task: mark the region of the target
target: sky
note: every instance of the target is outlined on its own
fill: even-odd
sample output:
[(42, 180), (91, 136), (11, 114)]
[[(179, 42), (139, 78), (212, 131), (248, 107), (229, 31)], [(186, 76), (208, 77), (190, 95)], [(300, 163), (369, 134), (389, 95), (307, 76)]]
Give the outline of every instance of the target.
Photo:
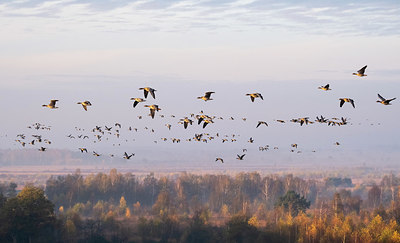
[[(0, 2), (0, 110), (1, 114), (0, 149), (21, 149), (14, 136), (22, 132), (30, 133), (26, 127), (36, 121), (53, 127), (51, 137), (55, 142), (49, 147), (76, 150), (77, 144), (66, 139), (66, 135), (77, 132), (75, 126), (90, 129), (97, 125), (112, 125), (117, 122), (142, 129), (146, 126), (156, 129), (154, 134), (143, 132), (128, 138), (136, 140), (117, 149), (109, 143), (104, 145), (80, 144), (111, 153), (116, 150), (119, 154), (128, 149), (161, 150), (184, 154), (193, 151), (214, 156), (231, 153), (235, 156), (241, 148), (251, 146), (246, 142), (250, 136), (255, 138), (254, 151), (264, 144), (276, 145), (289, 151), (291, 143), (303, 144), (303, 151), (328, 151), (329, 155), (366, 153), (358, 160), (368, 160), (368, 150), (396, 159), (400, 144), (397, 138), (400, 134), (396, 121), (400, 118), (398, 100), (393, 101), (393, 106), (384, 106), (375, 102), (379, 93), (386, 98), (398, 97), (400, 93), (400, 1), (259, 1), (255, 0), (223, 1), (140, 1), (17, 0)], [(208, 146), (189, 143), (177, 146), (170, 143), (161, 144), (160, 137), (176, 137), (187, 138), (204, 131), (212, 133), (240, 134), (241, 140), (228, 146), (215, 143)], [(313, 120), (318, 115), (350, 118), (351, 125), (332, 128), (321, 124), (302, 126), (290, 123), (278, 124), (273, 120), (280, 119), (287, 120), (307, 116)], [(166, 118), (157, 117), (153, 120), (146, 116), (148, 112), (141, 104), (134, 109), (129, 98), (144, 96), (138, 88), (148, 86), (156, 89), (157, 100), (148, 99), (149, 104), (159, 104)], [(210, 115), (223, 116), (224, 120), (217, 120), (206, 130), (194, 125), (185, 131), (177, 122), (191, 113), (198, 114), (201, 110)], [(252, 103), (244, 94), (260, 91), (265, 98)], [(352, 97), (356, 104), (356, 110), (347, 103), (340, 109), (338, 98)], [(207, 91), (215, 91), (214, 100), (206, 102), (196, 99)], [(51, 110), (41, 107), (52, 99), (59, 99), (59, 109)], [(359, 78), (350, 74), (367, 65), (367, 77)], [(76, 102), (89, 99), (93, 104), (86, 113)], [(269, 122), (269, 128), (254, 128), (260, 119)], [(328, 82), (333, 90), (325, 92), (316, 88)], [(333, 145), (337, 140), (343, 143), (340, 154)], [(174, 124), (172, 132), (165, 128), (166, 123)], [(252, 159), (261, 159), (255, 151)], [(145, 116), (142, 120), (137, 119), (138, 114)], [(242, 116), (249, 119), (245, 122), (241, 121)], [(177, 119), (169, 118), (172, 113)]]

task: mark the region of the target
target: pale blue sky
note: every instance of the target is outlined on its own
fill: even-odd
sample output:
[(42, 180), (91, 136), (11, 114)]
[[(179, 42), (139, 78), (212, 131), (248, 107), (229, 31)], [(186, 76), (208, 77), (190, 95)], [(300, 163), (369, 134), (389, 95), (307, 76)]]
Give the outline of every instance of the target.
[[(116, 121), (143, 127), (149, 124), (160, 131), (153, 136), (142, 135), (150, 147), (153, 140), (165, 136), (172, 137), (164, 127), (165, 121), (159, 119), (139, 121), (134, 117), (147, 114), (147, 110), (140, 106), (133, 111), (129, 97), (143, 96), (138, 87), (151, 86), (158, 90), (155, 103), (160, 105), (164, 114), (176, 114), (177, 118), (204, 110), (212, 115), (249, 117), (248, 125), (226, 121), (217, 121), (209, 130), (241, 133), (244, 138), (240, 143), (231, 145), (228, 151), (246, 146), (249, 137), (259, 135), (260, 143), (288, 146), (293, 141), (303, 142), (308, 150), (319, 149), (335, 152), (338, 148), (330, 146), (337, 140), (346, 141), (349, 147), (368, 151), (377, 148), (381, 151), (400, 149), (400, 142), (396, 139), (400, 134), (396, 122), (400, 117), (398, 100), (393, 101), (393, 105), (386, 107), (376, 103), (378, 92), (387, 98), (400, 97), (400, 1), (255, 1), (251, 0), (223, 1), (84, 1), (67, 0), (50, 1), (22, 0), (0, 2), (0, 54), (0, 96), (3, 126), (0, 135), (9, 134), (10, 139), (0, 138), (0, 148), (20, 148), (11, 142), (16, 133), (30, 124), (38, 121), (54, 126), (57, 142), (52, 147), (74, 149), (76, 145), (65, 141), (65, 135), (73, 132), (73, 128), (79, 124), (87, 128), (97, 125), (112, 124)], [(281, 128), (273, 120), (309, 116), (313, 119), (320, 114), (330, 117), (345, 116), (358, 125), (336, 128), (297, 127), (290, 124)], [(199, 127), (186, 131), (176, 128), (174, 135), (186, 138), (204, 130)], [(244, 94), (250, 92), (261, 92), (266, 100), (252, 104)], [(340, 97), (355, 98), (357, 108), (338, 107)], [(59, 99), (60, 110), (51, 111), (40, 106), (54, 98)], [(205, 103), (195, 98), (207, 91), (216, 91), (215, 100)], [(273, 125), (261, 131), (253, 129), (257, 120), (265, 120)], [(367, 64), (367, 78), (358, 78), (350, 74)], [(94, 104), (84, 113), (75, 102), (88, 99)], [(316, 87), (330, 83), (333, 90), (325, 93)], [(372, 126), (367, 123), (381, 123), (380, 127)], [(112, 147), (102, 148), (112, 151)]]

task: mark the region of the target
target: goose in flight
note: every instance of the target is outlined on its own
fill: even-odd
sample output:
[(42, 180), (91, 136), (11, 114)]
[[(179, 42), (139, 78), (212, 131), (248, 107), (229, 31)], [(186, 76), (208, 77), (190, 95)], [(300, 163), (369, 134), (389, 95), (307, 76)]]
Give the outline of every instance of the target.
[(129, 160), (132, 156), (136, 155), (133, 153), (130, 155), (128, 155), (125, 151), (123, 158)]
[(261, 94), (259, 93), (253, 93), (249, 94), (246, 94), (246, 96), (250, 96), (252, 102), (254, 102), (255, 98), (261, 98), (263, 101), (263, 98)]
[(384, 105), (392, 105), (389, 103), (397, 98), (387, 99), (383, 98), (379, 93), (378, 96), (381, 100), (379, 100), (375, 101)]
[(358, 73), (353, 73), (353, 75), (356, 75), (360, 77), (367, 76), (365, 73), (365, 71), (367, 67), (367, 65), (365, 65), (365, 66), (361, 68), (361, 69), (356, 72)]
[(39, 148), (41, 149), (37, 149), (42, 152), (46, 151), (46, 148), (44, 147)]
[(129, 100), (134, 100), (133, 107), (135, 108), (137, 105), (138, 104), (141, 102), (147, 101), (141, 98), (132, 98)]
[(51, 109), (56, 109), (60, 107), (56, 107), (56, 102), (59, 100), (50, 100), (50, 103), (47, 105), (43, 104), (45, 105), (42, 105), (42, 107), (47, 107)]
[(201, 99), (205, 101), (212, 100), (214, 99), (209, 98), (212, 96), (210, 95), (216, 92), (206, 92), (204, 96), (198, 97), (197, 98), (197, 99)]
[(87, 111), (87, 106), (91, 106), (92, 105), (90, 101), (86, 101), (82, 102), (78, 102), (77, 104), (81, 104), (85, 111)]
[(154, 118), (156, 110), (157, 111), (162, 110), (157, 106), (159, 105), (146, 105), (144, 106), (150, 108), (150, 115), (152, 118), (153, 120)]
[(184, 123), (183, 124), (185, 129), (187, 129), (188, 124), (192, 125), (193, 121), (187, 117), (184, 118), (180, 120)]
[(243, 159), (246, 154), (240, 155), (237, 154), (237, 158), (235, 159), (242, 160), (243, 160)]
[(325, 91), (332, 90), (329, 88), (329, 84), (326, 84), (328, 85), (318, 87), (318, 89), (321, 89)]
[(86, 148), (80, 148), (78, 149), (82, 152), (80, 153), (86, 152), (87, 153), (88, 152)]
[(207, 125), (207, 124), (211, 123), (215, 123), (210, 119), (205, 119), (203, 125), (203, 130)]
[(156, 90), (152, 88), (148, 87), (143, 87), (145, 88), (139, 88), (139, 90), (143, 90), (144, 92), (144, 98), (147, 98), (149, 91), (151, 95), (155, 100), (155, 92)]
[(267, 126), (269, 125), (264, 121), (258, 121), (258, 123), (256, 127), (257, 128), (261, 125), (263, 124)]
[(93, 150), (93, 155), (97, 157), (101, 156), (99, 155), (101, 154), (99, 154), (94, 151)]
[(339, 99), (340, 101), (340, 107), (342, 107), (345, 102), (348, 102), (352, 104), (353, 108), (355, 108), (354, 100), (349, 98), (341, 98)]
[(224, 163), (223, 159), (219, 157), (217, 158), (216, 158), (215, 162), (220, 161), (222, 162), (220, 163)]

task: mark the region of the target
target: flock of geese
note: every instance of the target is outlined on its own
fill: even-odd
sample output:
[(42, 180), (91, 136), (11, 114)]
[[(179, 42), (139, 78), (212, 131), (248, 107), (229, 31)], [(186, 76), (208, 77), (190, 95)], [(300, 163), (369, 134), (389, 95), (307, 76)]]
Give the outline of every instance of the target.
[[(211, 124), (217, 119), (223, 120), (223, 117), (212, 116), (204, 114), (203, 110), (198, 114), (193, 114), (179, 119), (178, 124), (183, 125), (184, 130), (196, 123), (204, 129)], [(316, 123), (324, 123), (330, 126), (339, 126), (348, 124), (348, 119), (343, 117), (339, 118), (333, 118), (329, 119), (321, 115), (320, 117), (317, 116), (315, 120), (311, 120), (309, 117), (293, 118), (289, 122), (297, 123), (301, 126)], [(116, 123), (114, 127), (110, 126), (97, 126), (92, 129), (95, 138), (94, 143), (101, 142), (103, 138), (108, 139), (107, 135), (115, 135), (116, 138), (120, 138), (121, 124)], [(185, 140), (190, 141), (197, 141), (206, 143), (215, 139), (221, 137), (223, 143), (230, 141), (234, 143), (239, 135), (232, 134), (232, 136), (226, 135), (221, 135), (218, 133), (211, 135), (207, 133), (201, 133)], [(130, 98), (133, 102), (133, 108), (136, 108), (139, 103), (145, 102), (149, 95), (149, 92), (154, 101), (156, 98), (156, 90), (150, 87), (138, 88), (143, 91), (143, 97), (138, 97)], [(18, 133), (16, 141), (20, 143), (24, 148), (26, 144), (34, 145), (36, 143), (43, 143), (51, 144), (50, 140), (44, 138), (40, 135), (32, 135), (34, 139), (29, 142), (25, 140), (26, 136)], [(154, 119), (156, 113), (162, 109), (156, 104), (144, 105), (144, 107), (149, 108), (151, 118)], [(211, 97), (215, 92), (210, 91), (196, 98), (206, 102), (213, 100)], [(255, 102), (257, 98), (264, 100), (262, 94), (256, 92), (244, 94), (250, 97), (251, 102)], [(355, 109), (355, 101), (351, 98), (340, 98), (339, 106), (341, 107), (346, 103), (350, 103)], [(50, 130), (51, 127), (36, 123), (27, 128), (39, 130)], [(390, 105), (395, 98), (387, 99), (378, 94), (379, 100), (375, 101), (385, 105)], [(57, 99), (52, 99), (49, 103), (41, 106), (51, 109), (57, 109)], [(85, 111), (88, 111), (88, 107), (92, 106), (91, 102), (86, 100), (76, 103), (82, 106)], [(73, 139), (89, 139), (89, 135), (82, 134), (75, 136), (71, 134), (66, 137)], [(367, 66), (365, 66), (352, 75), (363, 77), (367, 76), (365, 73)], [(128, 160), (135, 156), (135, 153), (131, 153), (123, 152), (122, 158)], [(258, 121), (256, 128), (263, 126), (268, 127), (268, 123), (264, 121)], [(326, 91), (330, 91), (331, 89), (329, 84), (317, 88)], [(237, 154), (236, 160), (244, 160), (245, 154)], [(181, 138), (171, 138), (172, 143), (180, 143)], [(88, 153), (88, 149), (80, 146), (79, 151), (83, 153)], [(292, 144), (291, 153), (296, 151), (298, 144)], [(258, 147), (260, 151), (265, 151), (269, 149), (269, 146)], [(218, 156), (214, 161), (224, 163), (224, 159)], [(131, 131), (138, 131), (138, 129), (130, 126), (127, 130)], [(91, 153), (98, 158), (102, 155), (94, 151)], [(42, 152), (46, 151), (46, 147), (41, 146), (38, 150)], [(172, 125), (168, 123), (164, 125), (170, 130)], [(274, 120), (280, 123), (286, 123), (287, 121), (283, 120)], [(251, 137), (248, 142), (252, 144), (255, 140)], [(75, 127), (76, 131), (84, 131), (84, 129)], [(145, 129), (154, 132), (154, 129), (150, 129), (146, 127)], [(162, 141), (167, 141), (167, 138), (161, 138)], [(119, 143), (112, 146), (119, 146), (122, 144)], [(337, 141), (334, 145), (341, 145)], [(236, 118), (229, 117), (230, 121)], [(142, 120), (142, 115), (137, 117)], [(248, 118), (242, 118), (243, 122)], [(244, 153), (248, 149), (243, 149)], [(171, 115), (172, 119), (176, 116)], [(162, 118), (166, 115), (160, 115)], [(112, 153), (110, 156), (115, 157)], [(273, 148), (278, 150), (278, 147)], [(301, 151), (296, 152), (301, 153)]]

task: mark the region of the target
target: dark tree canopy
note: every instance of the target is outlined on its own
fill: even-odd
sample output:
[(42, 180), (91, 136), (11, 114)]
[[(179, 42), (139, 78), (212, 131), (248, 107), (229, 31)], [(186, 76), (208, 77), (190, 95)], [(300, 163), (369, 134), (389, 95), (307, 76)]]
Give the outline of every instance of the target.
[(305, 212), (306, 209), (310, 207), (310, 202), (305, 199), (304, 197), (300, 197), (300, 195), (293, 191), (288, 191), (285, 195), (279, 198), (276, 204), (277, 207), (282, 207), (287, 211), (293, 216), (295, 216), (300, 212)]
[(36, 241), (45, 242), (50, 242), (55, 221), (54, 208), (53, 204), (46, 198), (42, 189), (32, 186), (26, 186), (16, 197), (10, 198), (5, 202), (0, 212), (0, 219), (1, 223), (0, 230), (0, 234), (6, 239), (16, 240), (19, 242), (27, 242), (36, 239)]

